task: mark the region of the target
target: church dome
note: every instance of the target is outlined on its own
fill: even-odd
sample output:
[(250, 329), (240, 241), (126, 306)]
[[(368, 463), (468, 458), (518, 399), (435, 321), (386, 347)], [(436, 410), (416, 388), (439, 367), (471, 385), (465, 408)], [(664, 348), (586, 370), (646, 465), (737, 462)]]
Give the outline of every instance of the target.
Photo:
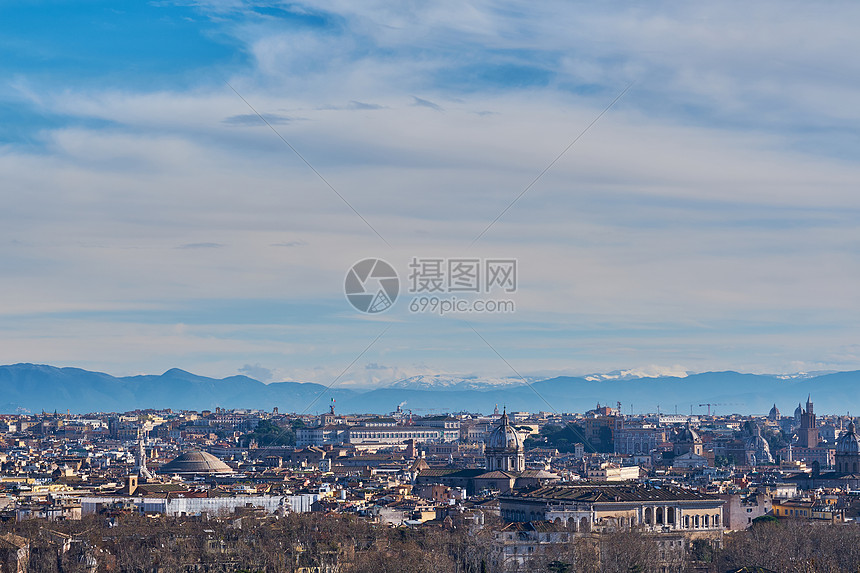
[(855, 455), (860, 454), (860, 439), (857, 435), (855, 429), (855, 425), (852, 421), (848, 426), (848, 431), (837, 439), (836, 446), (836, 454), (848, 454)]
[(164, 474), (175, 474), (188, 476), (195, 475), (213, 475), (234, 473), (234, 470), (218, 458), (206, 452), (196, 450), (185, 453), (159, 468), (158, 472)]
[(692, 443), (701, 441), (701, 439), (697, 432), (692, 428), (688, 422), (675, 436), (673, 441), (678, 442), (686, 443), (688, 442)]
[(773, 420), (778, 420), (780, 417), (780, 412), (776, 405), (777, 404), (774, 404), (768, 415), (768, 419)]
[(756, 462), (762, 464), (774, 462), (771, 454), (769, 445), (766, 439), (761, 434), (760, 428), (756, 426), (753, 436), (747, 441), (747, 450), (753, 452), (756, 457)]
[(522, 450), (523, 446), (522, 440), (515, 428), (511, 426), (505, 412), (501, 418), (500, 423), (497, 427), (493, 429), (488, 438), (486, 444), (486, 449), (494, 451), (504, 451), (517, 452)]

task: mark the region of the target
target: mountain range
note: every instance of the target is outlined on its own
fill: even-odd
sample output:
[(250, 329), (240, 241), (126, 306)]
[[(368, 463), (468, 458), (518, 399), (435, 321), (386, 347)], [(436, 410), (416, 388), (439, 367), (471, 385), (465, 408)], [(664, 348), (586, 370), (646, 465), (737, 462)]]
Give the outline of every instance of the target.
[(705, 413), (709, 402), (712, 413), (766, 414), (774, 403), (788, 416), (811, 393), (817, 413), (843, 414), (860, 410), (860, 371), (815, 374), (781, 375), (745, 374), (731, 371), (657, 377), (599, 376), (577, 377), (562, 376), (546, 379), (487, 379), (425, 376), (401, 380), (387, 387), (368, 389), (331, 388), (315, 383), (279, 382), (267, 384), (242, 375), (218, 379), (200, 376), (175, 368), (162, 374), (121, 377), (80, 369), (30, 364), (0, 365), (0, 413), (70, 411), (75, 413), (128, 411), (140, 409), (204, 410), (219, 407), (269, 410), (277, 406), (281, 412), (317, 413), (327, 409), (332, 397), (339, 412), (385, 414), (400, 406), (419, 415), (447, 412), (491, 412), (496, 405), (515, 411), (585, 412), (599, 404), (614, 406), (621, 401), (623, 412)]

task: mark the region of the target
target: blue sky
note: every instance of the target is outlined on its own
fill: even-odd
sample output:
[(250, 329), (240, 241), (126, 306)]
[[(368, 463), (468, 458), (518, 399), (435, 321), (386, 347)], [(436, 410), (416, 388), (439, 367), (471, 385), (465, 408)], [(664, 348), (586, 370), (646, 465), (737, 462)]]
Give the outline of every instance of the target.
[[(0, 9), (0, 144), (0, 363), (33, 362), (78, 366), (123, 375), (179, 368), (219, 377), (248, 371), (268, 380), (331, 381), (367, 348), (339, 383), (346, 386), (382, 384), (417, 374), (511, 376), (496, 350), (519, 372), (532, 377), (638, 368), (647, 373), (723, 370), (776, 373), (859, 368), (860, 132), (857, 6), (851, 3), (729, 2), (714, 6), (678, 6), (672, 3), (473, 2), (395, 3), (198, 1), (108, 2), (23, 1)], [(344, 276), (354, 261), (382, 256), (405, 278), (412, 257), (517, 258), (519, 277), (515, 313), (431, 316), (409, 313), (407, 293), (386, 314), (369, 316), (354, 312), (343, 295)], [(473, 239), (629, 85), (629, 91), (473, 245)], [(242, 94), (366, 221), (362, 221), (229, 87)]]

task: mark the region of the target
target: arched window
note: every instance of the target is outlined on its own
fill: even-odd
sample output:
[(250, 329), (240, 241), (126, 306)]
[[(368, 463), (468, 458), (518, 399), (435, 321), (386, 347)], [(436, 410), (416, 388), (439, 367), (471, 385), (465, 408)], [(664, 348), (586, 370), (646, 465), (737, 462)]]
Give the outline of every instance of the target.
[(645, 509), (644, 515), (645, 523), (648, 525), (653, 525), (652, 514), (652, 510), (650, 507)]
[(695, 528), (699, 528), (700, 526), (700, 517), (699, 515), (695, 515), (695, 521), (694, 526)]
[(690, 526), (690, 517), (689, 515), (685, 515), (684, 518), (684, 528), (689, 528)]
[(714, 519), (713, 522), (715, 527), (719, 527), (720, 523), (720, 515), (719, 513), (714, 515)]
[(670, 508), (667, 509), (666, 523), (671, 525), (675, 525), (675, 508)]
[(577, 531), (577, 523), (576, 518), (572, 517), (568, 519), (568, 524), (567, 522), (568, 529), (575, 531), (573, 532)]
[(661, 526), (664, 522), (663, 508), (657, 508), (656, 511), (656, 523)]
[(708, 526), (709, 528), (710, 516), (706, 514), (706, 515), (703, 516), (703, 526), (707, 528)]
[(580, 521), (580, 526), (579, 528), (580, 532), (589, 532), (590, 530), (590, 523), (587, 517), (582, 517)]

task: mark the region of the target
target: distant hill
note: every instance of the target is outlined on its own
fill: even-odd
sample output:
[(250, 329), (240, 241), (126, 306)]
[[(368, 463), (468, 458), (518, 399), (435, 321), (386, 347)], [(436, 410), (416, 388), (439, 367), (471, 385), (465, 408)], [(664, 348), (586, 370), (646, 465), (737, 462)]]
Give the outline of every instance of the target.
[(0, 412), (11, 413), (24, 409), (33, 412), (70, 410), (77, 413), (123, 411), (150, 408), (195, 409), (213, 409), (217, 406), (232, 408), (265, 408), (277, 405), (286, 411), (304, 408), (326, 388), (320, 384), (283, 382), (268, 385), (245, 376), (234, 376), (222, 379), (216, 379), (200, 376), (178, 369), (171, 369), (163, 374), (126, 377), (114, 377), (107, 374), (74, 368), (59, 368), (45, 365), (17, 364), (8, 366), (0, 366)]
[(559, 377), (531, 382), (491, 381), (485, 384), (473, 378), (464, 378), (462, 384), (448, 377), (437, 387), (422, 378), (412, 387), (404, 380), (391, 387), (360, 390), (330, 389), (315, 383), (282, 382), (266, 384), (245, 376), (217, 379), (200, 376), (178, 369), (172, 369), (160, 375), (121, 377), (79, 369), (30, 364), (0, 365), (0, 413), (24, 411), (121, 412), (137, 409), (162, 408), (203, 410), (217, 407), (271, 410), (275, 405), (283, 412), (317, 413), (327, 409), (331, 397), (335, 397), (338, 412), (388, 413), (399, 405), (418, 414), (465, 411), (490, 413), (496, 404), (514, 411), (538, 411), (583, 412), (600, 404), (613, 406), (620, 400), (623, 412), (656, 412), (658, 405), (662, 412), (685, 414), (703, 414), (707, 408), (698, 404), (712, 403), (711, 410), (720, 413), (765, 414), (775, 402), (786, 416), (811, 393), (818, 413), (860, 413), (860, 371), (798, 376), (777, 376), (746, 374), (734, 372), (710, 372), (679, 377), (616, 379), (588, 379), (576, 377)]

